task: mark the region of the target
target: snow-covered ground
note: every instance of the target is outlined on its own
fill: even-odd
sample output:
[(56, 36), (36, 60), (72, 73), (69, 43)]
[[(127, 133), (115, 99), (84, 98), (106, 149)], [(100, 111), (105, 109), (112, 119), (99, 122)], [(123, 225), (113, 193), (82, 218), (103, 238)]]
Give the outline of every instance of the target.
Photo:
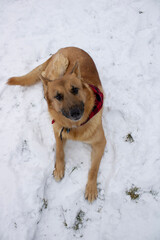
[[(37, 0), (0, 0), (0, 7), (0, 114), (0, 240), (70, 240), (74, 239), (95, 240), (160, 240), (160, 235), (160, 0), (95, 0), (91, 1), (81, 0)], [(43, 96), (43, 90), (40, 83), (31, 87), (7, 86), (5, 83), (9, 77), (26, 73), (41, 63), (60, 48), (68, 46), (76, 46), (84, 49), (92, 56), (97, 66), (105, 92), (105, 99), (103, 117), (103, 122), (106, 136), (108, 143), (102, 160), (98, 177), (98, 198), (93, 204), (89, 204), (84, 198), (85, 185), (90, 164), (90, 146), (77, 142), (68, 142), (66, 146), (66, 170), (64, 179), (58, 183), (53, 179), (52, 174), (55, 158), (55, 141), (46, 103)]]

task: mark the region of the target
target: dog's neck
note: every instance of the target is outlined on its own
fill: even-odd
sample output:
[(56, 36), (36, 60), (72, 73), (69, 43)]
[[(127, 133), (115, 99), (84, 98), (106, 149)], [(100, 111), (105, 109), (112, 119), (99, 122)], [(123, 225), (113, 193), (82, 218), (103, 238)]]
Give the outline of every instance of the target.
[[(95, 99), (92, 106), (91, 107), (90, 113), (88, 117), (85, 118), (86, 120), (82, 122), (79, 126), (75, 125), (71, 127), (62, 127), (60, 133), (60, 137), (62, 140), (62, 134), (64, 130), (66, 130), (68, 134), (72, 128), (75, 128), (80, 127), (84, 125), (98, 113), (101, 109), (103, 105), (103, 94), (97, 87), (90, 84), (89, 83), (89, 87), (92, 92), (94, 96), (94, 100)], [(55, 120), (52, 120), (52, 124), (56, 123), (55, 122)]]
[(95, 96), (95, 102), (91, 112), (86, 121), (81, 124), (80, 126), (84, 125), (85, 124), (98, 113), (101, 109), (103, 105), (103, 94), (98, 88), (93, 85), (89, 84), (89, 85), (93, 92)]

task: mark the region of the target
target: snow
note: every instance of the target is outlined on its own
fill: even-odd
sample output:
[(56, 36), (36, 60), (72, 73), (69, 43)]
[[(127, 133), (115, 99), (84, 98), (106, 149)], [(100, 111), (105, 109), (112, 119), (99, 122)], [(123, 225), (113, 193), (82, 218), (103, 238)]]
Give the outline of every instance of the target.
[[(60, 239), (125, 240), (160, 240), (160, 128), (159, 124), (160, 114), (160, 65), (160, 2), (155, 0), (121, 0), (96, 0), (90, 1), (38, 0), (7, 0), (1, 1), (0, 16), (0, 30), (1, 34), (0, 43), (1, 48), (0, 57), (0, 147), (0, 240), (47, 240)], [(89, 204), (84, 198), (84, 194), (88, 171), (90, 166), (90, 146), (82, 143), (69, 141), (65, 147), (66, 169), (64, 179), (58, 183), (53, 179), (52, 172), (54, 168), (55, 154), (55, 141), (46, 103), (43, 96), (43, 90), (40, 83), (31, 87), (7, 86), (6, 82), (9, 77), (24, 74), (46, 60), (49, 56), (60, 48), (67, 46), (77, 46), (87, 51), (93, 58), (97, 66), (105, 92), (105, 99), (103, 117), (103, 123), (107, 141), (107, 146), (101, 162), (98, 178), (98, 198), (93, 204)], [(128, 194), (136, 186), (140, 198), (132, 199)]]

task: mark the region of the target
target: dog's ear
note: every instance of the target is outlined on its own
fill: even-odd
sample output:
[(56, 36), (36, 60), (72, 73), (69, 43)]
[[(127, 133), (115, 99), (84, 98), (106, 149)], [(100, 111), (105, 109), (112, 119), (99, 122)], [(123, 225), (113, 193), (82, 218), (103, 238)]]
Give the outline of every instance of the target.
[(77, 78), (81, 79), (81, 75), (80, 66), (79, 62), (77, 61), (74, 66), (71, 72), (71, 74), (75, 74)]
[(43, 84), (44, 96), (44, 97), (47, 101), (48, 97), (48, 82), (52, 82), (54, 80), (51, 80), (43, 76), (43, 71), (42, 74), (39, 75), (40, 78)]
[(45, 70), (45, 71), (42, 72), (42, 76), (51, 80), (54, 80), (61, 77), (65, 74), (69, 64), (69, 62), (68, 58), (63, 55), (64, 54), (58, 53), (54, 55), (53, 56), (50, 61)]
[(39, 75), (40, 78), (45, 85), (49, 84), (47, 83), (49, 82), (53, 82), (53, 80), (51, 80), (45, 77), (44, 76), (43, 71), (42, 74)]

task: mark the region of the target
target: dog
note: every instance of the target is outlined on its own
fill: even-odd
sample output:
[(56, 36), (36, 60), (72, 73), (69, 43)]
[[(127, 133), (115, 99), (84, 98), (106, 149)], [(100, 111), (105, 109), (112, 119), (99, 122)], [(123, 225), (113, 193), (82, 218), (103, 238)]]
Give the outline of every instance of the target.
[(98, 72), (94, 62), (90, 56), (84, 50), (74, 47), (68, 47), (61, 49), (50, 57), (47, 61), (40, 65), (24, 76), (10, 78), (7, 83), (10, 85), (30, 86), (41, 80), (43, 84), (44, 92), (44, 96), (48, 105), (48, 110), (51, 116), (56, 143), (56, 152), (55, 169), (53, 173), (55, 180), (59, 181), (63, 178), (65, 169), (64, 152), (64, 146), (67, 139), (70, 139), (84, 142), (90, 144), (92, 148), (91, 157), (91, 167), (88, 174), (88, 179), (85, 191), (85, 197), (89, 202), (93, 202), (97, 197), (97, 176), (101, 159), (103, 155), (106, 144), (106, 140), (102, 124), (103, 95), (103, 91)]

